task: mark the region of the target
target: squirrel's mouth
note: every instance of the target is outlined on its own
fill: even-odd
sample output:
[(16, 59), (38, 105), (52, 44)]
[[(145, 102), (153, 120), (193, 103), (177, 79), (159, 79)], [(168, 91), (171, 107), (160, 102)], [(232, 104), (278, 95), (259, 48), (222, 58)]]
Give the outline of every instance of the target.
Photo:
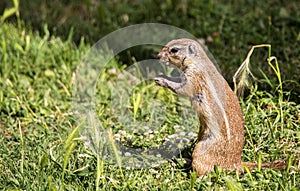
[(170, 59), (170, 56), (167, 51), (164, 51), (164, 49), (158, 53), (157, 58), (159, 59), (159, 63), (162, 64), (166, 65), (167, 66), (173, 65), (173, 64)]

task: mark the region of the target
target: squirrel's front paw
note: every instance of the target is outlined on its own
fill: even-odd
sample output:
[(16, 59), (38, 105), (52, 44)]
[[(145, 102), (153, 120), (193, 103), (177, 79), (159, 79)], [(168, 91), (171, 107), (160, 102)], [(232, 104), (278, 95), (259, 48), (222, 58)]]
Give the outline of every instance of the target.
[(154, 78), (156, 84), (157, 84), (163, 87), (168, 87), (168, 83), (167, 83), (165, 78), (161, 77), (158, 77)]

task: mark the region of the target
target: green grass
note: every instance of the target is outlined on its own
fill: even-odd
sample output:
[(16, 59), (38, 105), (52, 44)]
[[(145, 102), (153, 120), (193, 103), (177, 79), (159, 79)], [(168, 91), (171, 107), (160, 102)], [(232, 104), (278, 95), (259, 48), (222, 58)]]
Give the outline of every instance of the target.
[[(276, 74), (272, 73), (256, 82), (251, 88), (248, 96), (241, 100), (246, 123), (245, 136), (245, 145), (242, 156), (244, 161), (257, 161), (261, 158), (262, 162), (271, 162), (277, 159), (283, 159), (289, 161), (288, 170), (281, 172), (277, 172), (271, 169), (263, 170), (256, 170), (239, 175), (234, 172), (225, 171), (218, 169), (211, 173), (196, 179), (194, 172), (184, 168), (182, 164), (171, 161), (154, 168), (147, 168), (139, 170), (127, 170), (102, 160), (85, 147), (78, 137), (77, 126), (71, 106), (72, 102), (73, 75), (81, 59), (86, 53), (90, 47), (82, 41), (77, 47), (71, 40), (72, 32), (66, 41), (50, 35), (48, 29), (44, 27), (44, 35), (21, 29), (5, 22), (0, 28), (0, 76), (0, 188), (4, 190), (171, 190), (300, 190), (300, 176), (298, 159), (300, 154), (300, 105), (288, 100), (292, 92), (278, 91), (279, 82), (270, 80), (270, 75), (274, 75), (276, 80)], [(157, 92), (156, 97), (169, 104), (169, 120), (164, 125), (163, 130), (154, 136), (134, 137), (133, 145), (149, 147), (161, 142), (171, 133), (175, 131), (173, 127), (176, 123), (176, 97), (169, 92), (153, 85), (152, 81), (135, 88), (141, 91), (141, 100), (133, 100), (129, 104), (132, 108), (135, 120), (150, 116), (142, 109), (147, 106), (153, 92)], [(117, 124), (115, 118), (111, 116), (111, 111), (109, 107), (100, 107), (109, 105), (110, 92), (104, 87), (98, 85), (98, 95), (102, 98), (98, 103), (98, 116), (104, 120), (106, 127), (113, 127), (113, 133), (117, 133), (124, 128)], [(120, 66), (116, 58), (107, 67), (99, 78), (99, 83), (108, 81), (107, 86), (112, 85), (117, 80), (117, 76), (113, 69), (120, 73), (125, 65)], [(266, 82), (269, 86), (267, 91), (258, 88)], [(192, 148), (188, 148), (186, 155), (190, 155)], [(264, 57), (260, 57), (261, 62), (266, 62)], [(123, 140), (128, 140), (124, 135)]]

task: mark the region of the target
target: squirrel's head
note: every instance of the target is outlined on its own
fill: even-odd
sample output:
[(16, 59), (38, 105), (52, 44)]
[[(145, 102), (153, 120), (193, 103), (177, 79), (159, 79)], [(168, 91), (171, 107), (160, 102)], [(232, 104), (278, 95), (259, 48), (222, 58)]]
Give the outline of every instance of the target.
[(162, 49), (157, 55), (160, 60), (164, 62), (168, 65), (169, 63), (174, 65), (181, 70), (188, 67), (192, 62), (193, 58), (198, 55), (201, 49), (200, 45), (197, 41), (190, 39), (179, 39), (177, 40), (173, 40), (166, 44)]

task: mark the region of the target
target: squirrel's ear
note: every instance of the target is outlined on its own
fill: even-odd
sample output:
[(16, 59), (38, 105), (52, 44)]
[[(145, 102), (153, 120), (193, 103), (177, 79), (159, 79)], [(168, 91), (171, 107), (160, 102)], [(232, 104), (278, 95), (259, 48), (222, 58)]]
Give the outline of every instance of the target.
[(195, 45), (194, 44), (190, 44), (188, 47), (188, 53), (191, 55), (196, 55), (197, 54), (197, 50)]

